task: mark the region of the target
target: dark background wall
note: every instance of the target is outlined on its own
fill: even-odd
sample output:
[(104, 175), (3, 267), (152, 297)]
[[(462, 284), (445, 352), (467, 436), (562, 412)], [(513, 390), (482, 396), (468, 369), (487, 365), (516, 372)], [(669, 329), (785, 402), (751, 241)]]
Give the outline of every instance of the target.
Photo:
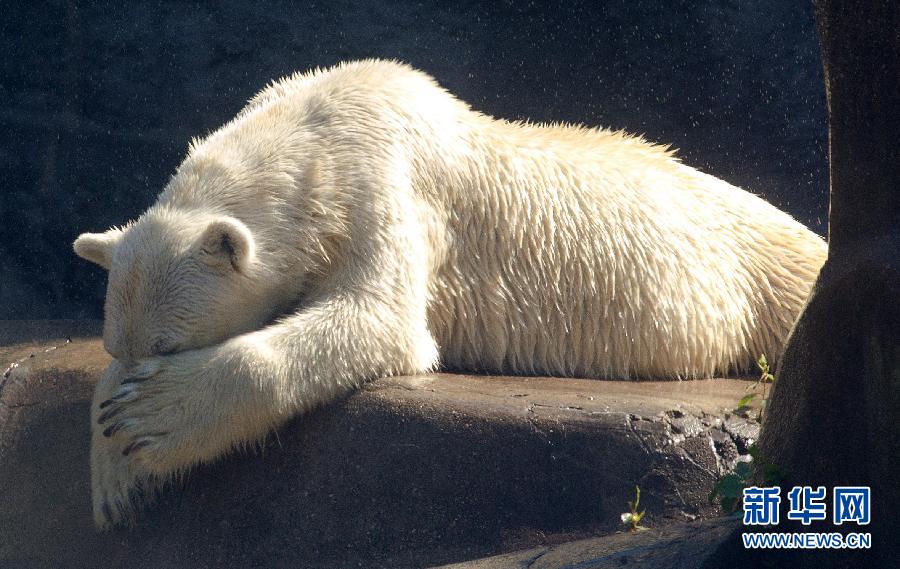
[(827, 209), (826, 114), (818, 52), (810, 3), (760, 0), (529, 2), (343, 1), (262, 3), (236, 0), (200, 3), (137, 1), (123, 2), (1, 2), (0, 7), (0, 281), (0, 318), (100, 317), (106, 274), (71, 254), (71, 241), (82, 231), (98, 231), (130, 219), (150, 205), (184, 155), (190, 137), (218, 127), (270, 80), (291, 72), (362, 57), (400, 58), (434, 75), (444, 86), (483, 112), (504, 118), (575, 122), (626, 129), (675, 146), (686, 163), (759, 194), (823, 234)]

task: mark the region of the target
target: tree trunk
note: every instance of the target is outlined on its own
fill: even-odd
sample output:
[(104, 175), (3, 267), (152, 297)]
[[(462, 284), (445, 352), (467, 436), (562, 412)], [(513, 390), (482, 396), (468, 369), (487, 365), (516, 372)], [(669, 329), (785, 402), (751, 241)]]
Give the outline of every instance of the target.
[[(764, 459), (788, 474), (782, 485), (783, 507), (786, 493), (793, 485), (827, 486), (828, 521), (804, 530), (872, 532), (875, 552), (884, 563), (897, 561), (900, 530), (900, 301), (900, 130), (899, 81), (900, 77), (900, 4), (895, 0), (861, 1), (822, 0), (815, 5), (823, 57), (829, 117), (830, 192), (829, 255), (805, 308), (788, 339), (759, 443)], [(871, 525), (831, 525), (832, 489), (836, 485), (872, 486)], [(836, 565), (853, 564), (848, 553), (834, 557)], [(783, 516), (778, 531), (791, 531)]]

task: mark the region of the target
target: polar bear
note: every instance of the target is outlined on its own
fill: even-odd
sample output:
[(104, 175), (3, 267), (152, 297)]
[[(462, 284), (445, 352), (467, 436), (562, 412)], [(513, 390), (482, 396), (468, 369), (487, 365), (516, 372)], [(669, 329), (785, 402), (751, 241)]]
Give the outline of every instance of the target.
[(78, 255), (109, 269), (103, 346), (115, 359), (97, 388), (93, 405), (92, 471), (95, 519), (100, 528), (133, 520), (137, 496), (202, 462), (212, 461), (236, 446), (254, 443), (289, 418), (328, 401), (370, 379), (395, 374), (419, 374), (442, 366), (457, 370), (602, 378), (692, 378), (745, 370), (760, 353), (776, 357), (827, 255), (824, 240), (762, 199), (679, 162), (668, 149), (619, 132), (565, 125), (514, 124), (479, 114), (438, 86), (429, 76), (397, 62), (366, 60), (284, 78), (258, 93), (232, 121), (190, 147), (188, 155), (153, 206), (133, 222), (100, 234), (82, 234), (73, 245)]

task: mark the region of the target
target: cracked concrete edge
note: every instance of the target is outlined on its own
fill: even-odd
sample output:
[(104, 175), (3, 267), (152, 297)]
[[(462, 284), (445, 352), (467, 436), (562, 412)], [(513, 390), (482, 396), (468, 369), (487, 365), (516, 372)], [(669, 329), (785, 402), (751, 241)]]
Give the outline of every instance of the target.
[(67, 338), (57, 344), (44, 347), (36, 347), (32, 350), (29, 350), (28, 355), (19, 357), (12, 361), (7, 360), (6, 364), (2, 366), (3, 370), (2, 375), (0, 375), (0, 394), (2, 394), (3, 387), (10, 379), (14, 371), (24, 363), (33, 358), (41, 354), (46, 354), (56, 350), (63, 346), (71, 343), (71, 339)]
[(42, 354), (47, 354), (71, 343), (75, 339), (96, 338), (102, 330), (102, 322), (98, 320), (8, 320), (0, 322), (0, 394), (4, 384), (8, 382), (15, 369), (28, 361)]
[(32, 377), (35, 370), (60, 369), (73, 372), (69, 358), (81, 356), (86, 368), (80, 374), (86, 379), (106, 363), (107, 358), (102, 354), (98, 357), (91, 345), (102, 330), (102, 322), (98, 320), (0, 320), (0, 455), (3, 451), (4, 433), (11, 414), (20, 409), (43, 404), (39, 402), (17, 401), (20, 392), (25, 390), (25, 383)]

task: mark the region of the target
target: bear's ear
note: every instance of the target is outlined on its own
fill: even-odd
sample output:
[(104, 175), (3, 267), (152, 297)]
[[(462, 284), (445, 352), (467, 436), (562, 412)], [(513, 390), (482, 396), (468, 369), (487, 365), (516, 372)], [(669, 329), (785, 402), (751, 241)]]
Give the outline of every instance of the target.
[(108, 270), (110, 267), (113, 253), (117, 245), (123, 234), (122, 230), (115, 228), (103, 233), (85, 233), (79, 236), (73, 244), (74, 251), (79, 257), (92, 262)]
[(241, 222), (234, 218), (227, 217), (217, 219), (209, 223), (199, 240), (200, 258), (209, 265), (224, 268), (230, 267), (239, 272), (245, 272), (254, 258), (254, 241), (250, 230)]

